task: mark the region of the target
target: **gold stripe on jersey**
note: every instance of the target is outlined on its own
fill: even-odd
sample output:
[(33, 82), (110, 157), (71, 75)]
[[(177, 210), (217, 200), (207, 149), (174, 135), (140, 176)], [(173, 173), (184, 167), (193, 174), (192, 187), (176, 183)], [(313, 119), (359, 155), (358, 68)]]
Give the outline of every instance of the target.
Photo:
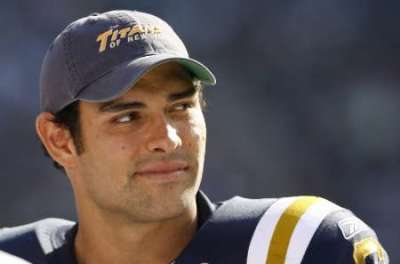
[(385, 255), (383, 247), (380, 244), (376, 239), (372, 237), (369, 237), (354, 243), (353, 260), (354, 258), (355, 264), (365, 264), (365, 259), (370, 255), (376, 253), (378, 258), (379, 263), (386, 263), (385, 260)]
[(306, 196), (302, 196), (304, 197), (299, 197), (289, 205), (280, 218), (276, 226), (272, 236), (271, 241), (269, 248), (266, 264), (284, 264), (286, 255), (288, 248), (291, 236), (297, 224), (300, 219), (310, 206), (316, 203), (320, 198), (316, 197)]

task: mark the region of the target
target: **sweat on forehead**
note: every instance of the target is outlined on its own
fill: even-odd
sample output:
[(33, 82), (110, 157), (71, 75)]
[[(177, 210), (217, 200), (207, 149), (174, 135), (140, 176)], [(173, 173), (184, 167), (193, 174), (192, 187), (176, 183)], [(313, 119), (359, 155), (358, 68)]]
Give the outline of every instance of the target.
[[(199, 81), (191, 75), (188, 71), (178, 64), (173, 62), (161, 65), (147, 73), (127, 91), (134, 90), (154, 94), (158, 94), (162, 93), (165, 94), (167, 101), (174, 101), (194, 96), (200, 89), (201, 85)], [(100, 111), (103, 109), (108, 109), (108, 106), (112, 105), (125, 97), (124, 94), (119, 97), (101, 104)]]

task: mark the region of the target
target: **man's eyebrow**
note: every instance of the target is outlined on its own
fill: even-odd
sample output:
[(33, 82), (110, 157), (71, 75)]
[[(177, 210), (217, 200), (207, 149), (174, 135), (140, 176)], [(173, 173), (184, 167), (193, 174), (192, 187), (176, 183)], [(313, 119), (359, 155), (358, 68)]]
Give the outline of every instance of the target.
[(192, 97), (197, 91), (197, 90), (194, 86), (190, 86), (189, 88), (181, 92), (173, 93), (169, 95), (168, 96), (168, 101), (174, 101), (186, 98)]
[(99, 106), (99, 112), (118, 112), (130, 109), (141, 109), (145, 107), (144, 103), (134, 101), (130, 102), (124, 102), (113, 101), (109, 102), (103, 103)]
[[(99, 108), (99, 112), (117, 112), (126, 110), (131, 109), (141, 109), (145, 107), (145, 103), (135, 101), (129, 102), (109, 101), (111, 102), (107, 102), (100, 104)], [(180, 92), (169, 94), (167, 100), (171, 102), (174, 101), (186, 98), (192, 97), (197, 91), (197, 90), (194, 86), (190, 86), (189, 88), (181, 92)]]

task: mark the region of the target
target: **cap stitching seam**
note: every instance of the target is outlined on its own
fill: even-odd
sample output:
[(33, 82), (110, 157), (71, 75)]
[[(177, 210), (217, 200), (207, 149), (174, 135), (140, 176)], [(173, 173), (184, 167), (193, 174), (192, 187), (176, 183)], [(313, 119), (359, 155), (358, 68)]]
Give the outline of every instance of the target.
[(67, 68), (69, 74), (68, 74), (73, 87), (71, 87), (68, 91), (69, 93), (73, 98), (76, 94), (78, 89), (75, 88), (79, 86), (81, 79), (79, 73), (76, 69), (76, 64), (73, 60), (73, 56), (71, 54), (71, 49), (70, 51), (71, 45), (71, 33), (72, 32), (68, 31), (65, 33), (64, 40), (64, 51), (65, 61)]

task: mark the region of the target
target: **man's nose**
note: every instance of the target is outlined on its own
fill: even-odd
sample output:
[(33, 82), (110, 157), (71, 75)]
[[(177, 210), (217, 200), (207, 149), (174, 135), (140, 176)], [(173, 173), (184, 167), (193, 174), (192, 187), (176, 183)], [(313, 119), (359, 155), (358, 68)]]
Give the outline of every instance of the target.
[(151, 131), (148, 131), (153, 135), (150, 135), (148, 143), (148, 151), (153, 152), (168, 153), (175, 150), (182, 145), (182, 141), (179, 135), (177, 130), (166, 118), (162, 117), (157, 120), (153, 127)]

